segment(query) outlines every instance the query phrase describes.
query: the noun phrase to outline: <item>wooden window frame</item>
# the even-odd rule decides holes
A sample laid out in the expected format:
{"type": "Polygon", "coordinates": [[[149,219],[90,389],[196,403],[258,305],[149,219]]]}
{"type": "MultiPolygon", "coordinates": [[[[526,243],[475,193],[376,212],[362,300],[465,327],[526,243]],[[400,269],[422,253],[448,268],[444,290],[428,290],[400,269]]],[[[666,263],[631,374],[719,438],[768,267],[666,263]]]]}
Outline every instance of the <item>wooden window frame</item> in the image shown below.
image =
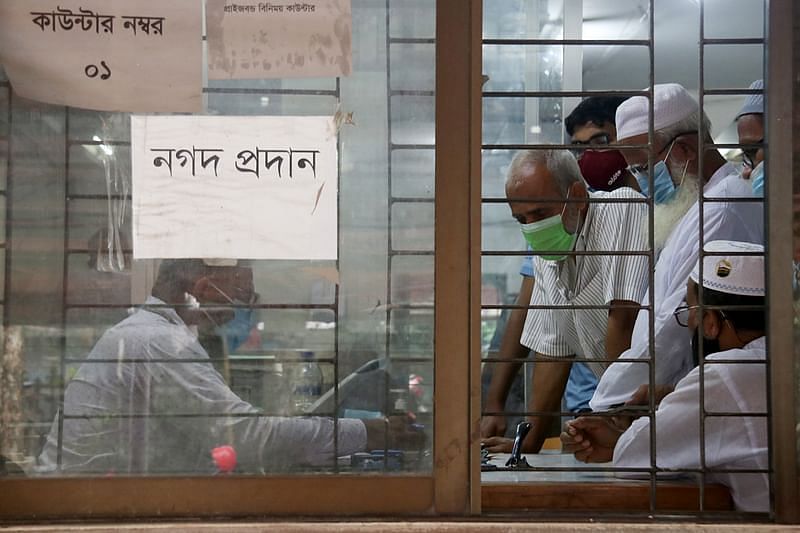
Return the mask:
{"type": "Polygon", "coordinates": [[[429,475],[331,475],[271,476],[47,478],[0,479],[0,522],[93,519],[118,519],[133,520],[304,515],[337,516],[465,515],[479,510],[480,469],[477,459],[480,390],[472,386],[479,383],[480,277],[480,144],[481,0],[436,0],[436,212],[447,216],[436,216],[435,293],[435,375],[433,472],[429,475]]]}
{"type": "MultiPolygon", "coordinates": [[[[431,475],[316,475],[287,477],[257,476],[0,479],[0,521],[33,521],[67,519],[119,519],[134,520],[305,515],[328,516],[462,516],[480,513],[479,423],[480,419],[480,217],[481,62],[482,0],[436,0],[436,142],[435,369],[433,470],[431,475]]],[[[772,422],[771,458],[776,522],[800,523],[796,433],[796,382],[791,301],[784,296],[791,293],[790,274],[792,251],[792,181],[772,179],[767,190],[768,213],[769,337],[772,422]]],[[[799,15],[793,0],[768,0],[768,58],[792,58],[788,70],[768,61],[768,130],[782,133],[770,137],[768,160],[772,175],[793,175],[796,167],[791,122],[794,110],[796,60],[794,23],[799,15]]]]}

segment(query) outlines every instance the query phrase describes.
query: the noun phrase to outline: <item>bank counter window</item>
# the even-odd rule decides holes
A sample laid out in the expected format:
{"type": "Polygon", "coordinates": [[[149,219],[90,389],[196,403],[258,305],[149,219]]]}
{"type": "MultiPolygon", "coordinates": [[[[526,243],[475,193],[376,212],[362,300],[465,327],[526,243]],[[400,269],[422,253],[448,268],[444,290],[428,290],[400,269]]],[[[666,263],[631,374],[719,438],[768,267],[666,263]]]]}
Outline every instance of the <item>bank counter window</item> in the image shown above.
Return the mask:
{"type": "MultiPolygon", "coordinates": [[[[346,2],[273,3],[189,2],[185,20],[206,18],[185,49],[197,49],[196,113],[168,113],[155,102],[131,104],[145,112],[130,112],[104,88],[85,106],[69,104],[82,95],[58,94],[66,106],[39,101],[23,95],[25,39],[13,40],[2,53],[9,65],[1,80],[3,254],[2,476],[30,480],[150,478],[356,477],[431,476],[433,443],[434,193],[434,2],[346,2]],[[259,32],[256,16],[281,36],[240,61],[218,49],[231,43],[218,28],[259,32]],[[302,37],[289,43],[292,24],[302,37]],[[214,70],[221,60],[229,71],[214,70]]],[[[146,2],[133,11],[118,2],[102,5],[24,6],[20,36],[84,40],[136,39],[145,47],[186,29],[175,10],[146,2]]],[[[119,58],[79,76],[101,86],[135,68],[135,57],[119,58]]],[[[53,65],[31,59],[31,68],[55,86],[53,65]]],[[[164,85],[163,100],[174,98],[164,85]]]]}
{"type": "Polygon", "coordinates": [[[0,8],[0,347],[0,521],[204,519],[288,516],[409,518],[699,520],[791,522],[797,518],[796,375],[792,365],[789,228],[791,190],[778,176],[793,172],[791,65],[781,70],[775,58],[793,58],[790,1],[315,0],[288,2],[7,0],[0,8]]]}
{"type": "Polygon", "coordinates": [[[519,2],[512,16],[505,6],[485,3],[483,32],[482,229],[482,403],[481,432],[482,508],[484,512],[551,511],[608,513],[637,511],[660,514],[768,519],[773,511],[770,423],[770,391],[766,296],[767,282],[764,182],[770,173],[765,154],[775,132],[764,129],[771,103],[765,96],[765,2],[676,2],[632,2],[613,3],[581,2],[576,6],[519,2]],[[725,67],[736,56],[736,69],[725,67]]]}

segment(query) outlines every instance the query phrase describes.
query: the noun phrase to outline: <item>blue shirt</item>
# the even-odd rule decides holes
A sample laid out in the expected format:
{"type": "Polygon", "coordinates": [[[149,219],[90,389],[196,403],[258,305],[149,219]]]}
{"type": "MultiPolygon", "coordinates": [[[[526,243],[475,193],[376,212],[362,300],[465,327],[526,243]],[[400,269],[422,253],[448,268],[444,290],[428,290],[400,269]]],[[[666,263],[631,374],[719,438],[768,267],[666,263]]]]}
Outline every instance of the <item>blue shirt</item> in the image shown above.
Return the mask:
{"type": "MultiPolygon", "coordinates": [[[[569,376],[564,395],[565,405],[567,410],[575,412],[589,409],[589,402],[593,395],[598,383],[598,379],[585,363],[577,362],[572,365],[569,376]]],[[[532,256],[527,256],[523,258],[520,270],[520,274],[525,277],[535,277],[535,273],[532,256]]]]}

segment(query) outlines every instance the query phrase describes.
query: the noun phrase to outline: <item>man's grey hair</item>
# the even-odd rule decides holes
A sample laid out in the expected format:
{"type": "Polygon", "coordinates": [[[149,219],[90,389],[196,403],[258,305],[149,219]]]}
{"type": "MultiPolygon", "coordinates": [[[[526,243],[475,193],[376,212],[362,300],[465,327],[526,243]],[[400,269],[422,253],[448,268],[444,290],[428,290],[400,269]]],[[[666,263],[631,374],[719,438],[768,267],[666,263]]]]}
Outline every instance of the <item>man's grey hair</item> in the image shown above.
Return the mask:
{"type": "Polygon", "coordinates": [[[584,183],[577,161],[572,153],[563,149],[543,149],[539,150],[525,150],[517,152],[510,165],[506,181],[506,185],[513,179],[535,165],[544,164],[559,187],[562,197],[566,197],[571,186],[577,182],[584,183]]]}
{"type": "Polygon", "coordinates": [[[683,119],[660,130],[654,132],[654,140],[659,144],[664,144],[673,140],[678,135],[693,132],[699,133],[701,116],[703,126],[704,140],[711,141],[711,122],[705,112],[701,114],[699,109],[698,109],[683,119]]]}

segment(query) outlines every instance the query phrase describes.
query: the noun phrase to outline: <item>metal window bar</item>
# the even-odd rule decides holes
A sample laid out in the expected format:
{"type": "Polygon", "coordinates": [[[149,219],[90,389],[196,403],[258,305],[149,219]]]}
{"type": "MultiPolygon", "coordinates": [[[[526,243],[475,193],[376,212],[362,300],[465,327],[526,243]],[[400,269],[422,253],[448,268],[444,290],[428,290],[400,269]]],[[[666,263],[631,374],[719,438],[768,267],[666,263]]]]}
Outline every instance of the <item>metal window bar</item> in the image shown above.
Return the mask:
{"type": "MultiPolygon", "coordinates": [[[[704,511],[705,484],[707,479],[705,471],[706,467],[705,408],[705,379],[704,364],[706,355],[701,344],[698,355],[700,371],[699,380],[700,415],[699,419],[700,461],[699,506],[700,512],[704,511]]],[[[704,114],[704,26],[704,0],[699,2],[700,18],[699,31],[700,37],[699,54],[699,79],[698,100],[700,116],[698,122],[698,139],[699,153],[703,154],[702,145],[706,132],[703,118],[704,114]]],[[[705,219],[703,186],[699,186],[698,196],[698,207],[699,211],[698,226],[698,256],[699,260],[698,267],[700,283],[698,283],[698,291],[699,315],[703,317],[703,297],[704,289],[702,281],[704,277],[704,260],[703,251],[705,246],[704,223],[705,219]]],[[[704,157],[698,157],[698,175],[702,178],[704,174],[704,157]]]]}
{"type": "MultiPolygon", "coordinates": [[[[630,358],[616,358],[618,359],[603,358],[571,357],[572,358],[536,357],[532,356],[527,358],[515,358],[503,359],[492,357],[484,358],[483,361],[488,362],[540,362],[563,362],[567,359],[572,362],[606,362],[610,363],[615,362],[629,362],[643,365],[647,364],[646,360],[630,358]]],[[[706,364],[763,364],[762,360],[715,360],[713,361],[707,361],[706,364]]]]}
{"type": "MultiPolygon", "coordinates": [[[[394,295],[393,272],[395,259],[403,257],[435,257],[435,250],[418,250],[397,248],[393,234],[394,222],[394,206],[408,204],[435,204],[435,198],[398,196],[394,192],[394,180],[392,160],[394,152],[405,150],[435,150],[435,144],[415,143],[394,143],[392,116],[394,98],[406,96],[429,97],[435,96],[435,90],[397,89],[393,88],[392,65],[392,48],[396,45],[429,45],[433,47],[436,42],[436,38],[423,38],[393,37],[390,16],[392,5],[403,3],[396,0],[385,0],[386,15],[385,20],[387,115],[387,242],[385,305],[385,329],[384,348],[387,360],[394,363],[409,362],[419,362],[430,363],[433,358],[418,358],[398,356],[393,355],[391,333],[394,323],[393,311],[399,309],[413,309],[431,311],[431,317],[435,308],[433,304],[394,304],[394,295]]],[[[385,372],[383,385],[384,389],[383,413],[395,412],[396,406],[392,404],[391,375],[385,372]]],[[[388,453],[384,453],[384,470],[388,470],[388,453]]]]}
{"type": "MultiPolygon", "coordinates": [[[[711,45],[764,44],[764,39],[708,39],[705,35],[705,0],[699,0],[699,51],[698,74],[698,100],[700,117],[698,125],[698,154],[705,154],[709,144],[705,140],[705,136],[711,132],[705,132],[704,112],[706,95],[715,95],[742,94],[740,91],[727,89],[705,89],[705,47],[711,45]]],[[[706,420],[711,414],[706,410],[705,393],[705,377],[706,353],[701,342],[698,355],[699,361],[699,379],[700,417],[699,421],[700,453],[700,495],[699,500],[700,512],[704,512],[705,490],[708,467],[706,461],[706,420]]],[[[708,201],[701,186],[698,190],[698,244],[698,276],[700,280],[704,279],[704,258],[708,255],[705,251],[705,205],[708,201]]],[[[702,317],[707,308],[704,304],[704,283],[698,283],[698,314],[702,317]]],[[[702,177],[704,173],[704,157],[698,157],[698,175],[702,177]]],[[[764,3],[765,23],[762,34],[767,35],[766,25],[768,18],[766,14],[766,3],[764,3]]],[[[769,375],[769,359],[767,356],[764,363],[766,375],[769,375]]],[[[756,94],[764,92],[747,89],[747,93],[756,94]]],[[[768,451],[772,447],[768,435],[768,451]]],[[[769,396],[768,387],[765,393],[769,396]]],[[[766,78],[762,71],[762,79],[766,78]]],[[[761,65],[767,65],[765,60],[761,65]]],[[[770,514],[775,511],[770,508],[770,514]]],[[[768,476],[772,472],[767,470],[768,476]]],[[[751,199],[751,201],[764,201],[751,199]]]]}
{"type": "Polygon", "coordinates": [[[2,320],[4,332],[8,332],[9,323],[7,310],[5,302],[8,297],[10,286],[11,251],[8,245],[10,241],[12,229],[10,222],[12,206],[8,200],[10,196],[12,164],[12,156],[13,93],[9,81],[0,82],[0,88],[6,92],[6,125],[7,129],[6,136],[6,181],[5,186],[1,192],[5,208],[5,237],[1,246],[5,252],[4,260],[3,297],[0,301],[0,309],[3,315],[2,320]]]}
{"type": "MultiPolygon", "coordinates": [[[[8,200],[8,191],[10,187],[12,140],[12,118],[13,114],[12,107],[12,92],[9,80],[0,82],[0,90],[4,91],[6,95],[6,126],[7,130],[1,139],[5,141],[6,173],[6,185],[0,193],[2,197],[5,209],[5,238],[2,243],[2,248],[5,254],[4,261],[3,296],[0,300],[0,312],[2,312],[3,335],[4,343],[9,331],[8,315],[5,301],[9,293],[10,271],[10,263],[11,251],[7,245],[9,241],[11,230],[11,224],[8,223],[11,219],[11,204],[8,200]]],[[[24,432],[24,422],[22,429],[24,432]]]]}
{"type": "MultiPolygon", "coordinates": [[[[557,150],[561,149],[570,151],[592,149],[584,145],[560,144],[512,143],[501,143],[497,144],[485,143],[481,146],[483,150],[507,150],[542,149],[557,150]]],[[[646,149],[650,146],[646,144],[642,144],[620,146],[614,147],[621,151],[639,149],[646,149]]],[[[545,96],[553,97],[562,96],[562,93],[553,93],[545,96]]],[[[609,92],[599,92],[599,95],[609,96],[609,92]]]]}
{"type": "MultiPolygon", "coordinates": [[[[575,415],[574,412],[562,410],[554,411],[518,410],[514,411],[504,410],[506,411],[485,411],[486,414],[495,415],[504,414],[518,416],[548,416],[571,417],[575,415]]],[[[770,416],[769,413],[761,412],[735,412],[722,411],[718,412],[711,412],[707,414],[708,417],[731,418],[731,417],[742,418],[762,418],[770,416]]],[[[697,469],[679,467],[666,469],[662,467],[658,470],[683,471],[693,471],[697,469]]],[[[601,412],[596,412],[592,416],[609,417],[617,416],[616,414],[601,412]]],[[[619,467],[610,466],[605,468],[612,471],[619,467]]],[[[645,471],[649,471],[648,467],[642,467],[638,469],[645,471]]],[[[755,469],[761,472],[768,472],[768,469],[755,469]]],[[[532,468],[536,469],[549,467],[543,467],[537,466],[532,468]]],[[[641,416],[648,416],[644,412],[641,416]]],[[[763,360],[759,364],[764,365],[763,360]]],[[[566,467],[570,469],[575,467],[566,467]]],[[[584,467],[577,467],[581,469],[584,467]]]]}
{"type": "MultiPolygon", "coordinates": [[[[339,404],[339,380],[340,326],[340,284],[336,283],[334,287],[334,355],[335,361],[333,365],[334,395],[333,432],[333,440],[334,458],[339,457],[339,440],[338,436],[339,426],[338,406],[339,404]]],[[[336,272],[340,272],[341,265],[338,252],[341,248],[342,241],[341,234],[338,230],[341,226],[341,195],[337,192],[337,255],[335,263],[336,272]]],[[[336,80],[336,92],[335,96],[338,108],[341,104],[341,79],[337,75],[336,80]]],[[[341,156],[337,158],[337,182],[341,180],[341,156]]],[[[337,152],[341,154],[341,135],[337,135],[337,152]]],[[[334,460],[334,472],[339,472],[339,465],[338,461],[334,460]]]]}
{"type": "MultiPolygon", "coordinates": [[[[391,50],[392,41],[391,34],[391,0],[386,0],[385,7],[385,24],[386,68],[387,112],[387,194],[389,198],[387,209],[387,228],[386,289],[385,295],[387,303],[385,314],[385,330],[384,349],[385,357],[390,358],[391,346],[392,308],[392,279],[393,245],[392,223],[393,219],[393,201],[392,146],[392,99],[391,50]]],[[[386,374],[383,381],[384,396],[383,401],[383,412],[388,413],[390,398],[390,376],[386,374]]],[[[384,442],[384,454],[383,467],[384,471],[388,469],[388,438],[384,442]]]]}
{"type": "MultiPolygon", "coordinates": [[[[67,384],[67,370],[65,361],[67,356],[67,315],[69,266],[68,255],[65,252],[62,264],[62,288],[61,309],[62,327],[60,343],[61,347],[61,356],[59,360],[59,382],[58,398],[57,423],[56,472],[61,475],[64,428],[64,403],[67,384]]],[[[67,249],[69,245],[69,226],[70,222],[69,211],[69,180],[70,158],[70,145],[69,141],[70,131],[70,112],[68,106],[64,106],[65,121],[64,130],[65,185],[65,189],[63,241],[63,249],[67,249]]]]}
{"type": "MultiPolygon", "coordinates": [[[[645,47],[650,46],[650,39],[585,39],[513,39],[490,38],[481,40],[483,45],[537,45],[568,46],[572,45],[577,46],[597,45],[606,46],[638,46],[645,47]]],[[[583,94],[591,94],[591,91],[587,91],[583,94]]]]}
{"type": "Polygon", "coordinates": [[[532,97],[536,98],[553,97],[569,98],[574,97],[601,96],[622,96],[626,97],[639,96],[647,96],[647,92],[639,91],[605,90],[585,91],[572,91],[564,90],[558,91],[543,90],[539,91],[484,91],[481,95],[485,98],[523,98],[532,97]]]}

